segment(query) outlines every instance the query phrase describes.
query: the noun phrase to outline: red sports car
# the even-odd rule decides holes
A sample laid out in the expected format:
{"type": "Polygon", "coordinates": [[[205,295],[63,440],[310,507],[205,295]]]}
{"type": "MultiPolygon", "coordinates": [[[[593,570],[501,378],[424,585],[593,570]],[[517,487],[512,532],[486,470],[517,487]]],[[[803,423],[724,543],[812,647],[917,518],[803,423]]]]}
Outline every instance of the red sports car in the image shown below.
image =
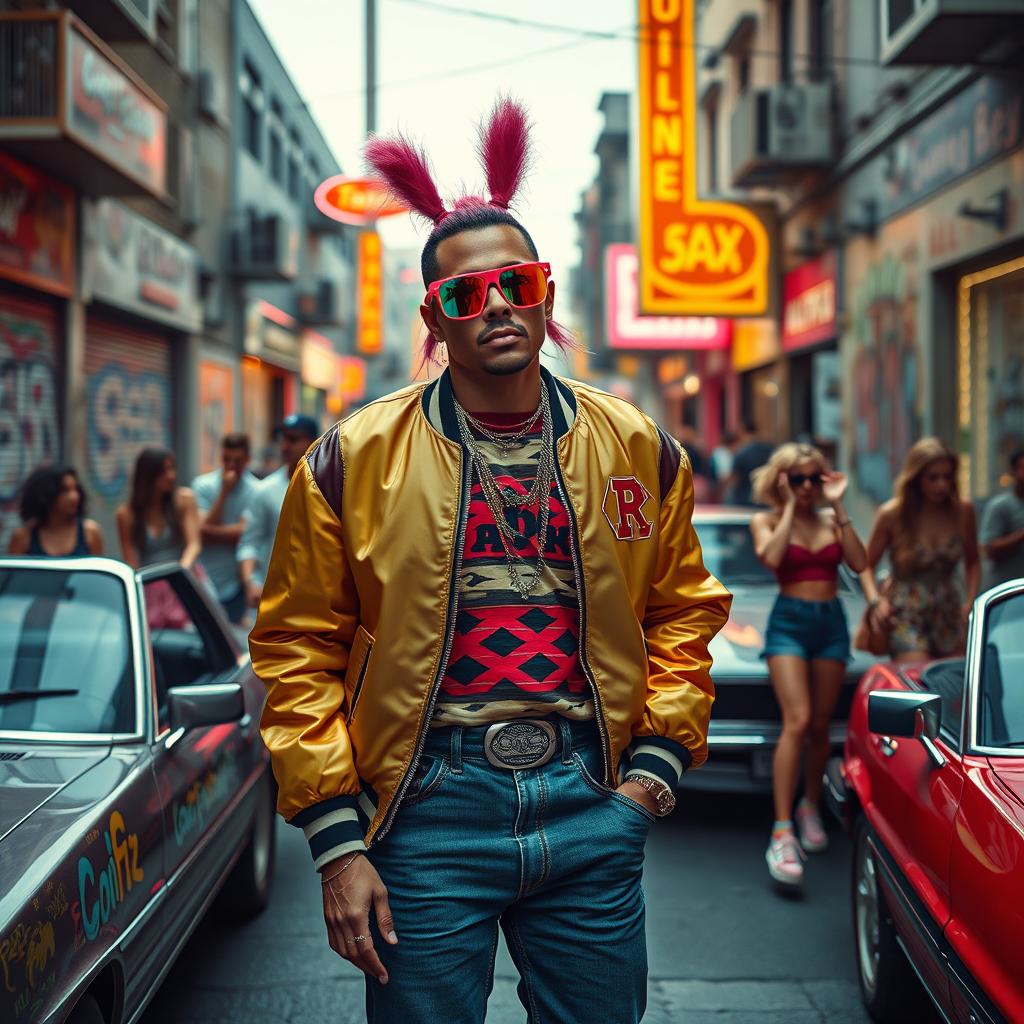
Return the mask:
{"type": "Polygon", "coordinates": [[[872,1019],[893,1024],[928,1018],[922,986],[941,1015],[949,1022],[1024,1022],[1024,657],[1024,579],[996,587],[979,598],[973,610],[966,658],[947,659],[912,668],[890,664],[875,666],[862,679],[851,708],[844,754],[829,765],[826,789],[834,809],[855,834],[851,895],[861,991],[872,1019]]]}

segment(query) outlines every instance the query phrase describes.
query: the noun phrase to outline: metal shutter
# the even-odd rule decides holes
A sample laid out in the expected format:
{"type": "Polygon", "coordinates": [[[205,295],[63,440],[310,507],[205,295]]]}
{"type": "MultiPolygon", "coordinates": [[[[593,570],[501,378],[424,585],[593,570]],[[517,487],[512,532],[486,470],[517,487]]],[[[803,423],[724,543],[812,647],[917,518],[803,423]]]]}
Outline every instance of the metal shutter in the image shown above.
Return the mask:
{"type": "Polygon", "coordinates": [[[117,552],[114,512],[117,506],[128,498],[136,456],[144,447],[173,445],[172,412],[171,345],[165,337],[124,327],[116,322],[89,316],[86,328],[86,354],[88,461],[86,484],[91,500],[90,513],[103,527],[109,552],[117,552]]]}

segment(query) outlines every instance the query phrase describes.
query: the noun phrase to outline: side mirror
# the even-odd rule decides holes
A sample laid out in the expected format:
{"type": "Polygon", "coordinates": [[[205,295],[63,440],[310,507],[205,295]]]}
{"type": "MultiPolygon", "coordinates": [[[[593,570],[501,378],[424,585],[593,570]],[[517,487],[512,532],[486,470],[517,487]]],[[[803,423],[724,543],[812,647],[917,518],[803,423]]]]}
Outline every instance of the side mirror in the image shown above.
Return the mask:
{"type": "Polygon", "coordinates": [[[241,685],[237,683],[225,683],[175,687],[168,690],[167,696],[169,720],[171,731],[166,743],[167,748],[172,746],[187,732],[196,728],[233,722],[242,719],[245,713],[244,698],[241,685]]]}
{"type": "Polygon", "coordinates": [[[886,736],[894,736],[917,739],[921,742],[936,765],[941,768],[946,762],[946,758],[933,742],[940,729],[942,711],[941,698],[938,694],[898,691],[873,691],[869,694],[868,709],[868,727],[871,732],[886,736]]]}

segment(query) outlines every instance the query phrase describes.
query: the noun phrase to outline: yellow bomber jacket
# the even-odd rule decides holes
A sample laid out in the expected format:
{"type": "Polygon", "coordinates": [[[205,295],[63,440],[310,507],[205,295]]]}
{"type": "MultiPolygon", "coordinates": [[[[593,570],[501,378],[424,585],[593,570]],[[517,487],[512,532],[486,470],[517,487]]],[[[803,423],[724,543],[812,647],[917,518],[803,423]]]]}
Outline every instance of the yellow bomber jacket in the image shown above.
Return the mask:
{"type": "MultiPolygon", "coordinates": [[[[351,849],[360,849],[385,835],[419,758],[451,644],[457,609],[457,580],[467,513],[470,467],[459,440],[448,371],[433,382],[416,384],[368,405],[335,426],[315,442],[297,468],[285,498],[256,625],[249,638],[253,666],[269,690],[260,725],[279,787],[278,812],[305,832],[318,868],[351,849]]],[[[705,568],[691,520],[694,499],[690,463],[677,443],[630,403],[587,386],[542,372],[554,417],[558,482],[572,523],[580,605],[580,658],[593,692],[605,755],[605,785],[616,786],[628,755],[642,742],[648,753],[663,753],[681,771],[704,762],[713,690],[708,644],[727,619],[732,596],[705,568]]]]}

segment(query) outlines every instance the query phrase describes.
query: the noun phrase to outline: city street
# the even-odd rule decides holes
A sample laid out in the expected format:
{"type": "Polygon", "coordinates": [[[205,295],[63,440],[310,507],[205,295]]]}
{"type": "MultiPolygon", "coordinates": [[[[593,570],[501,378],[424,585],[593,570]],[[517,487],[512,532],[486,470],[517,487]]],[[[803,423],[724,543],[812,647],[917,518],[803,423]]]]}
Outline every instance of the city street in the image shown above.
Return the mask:
{"type": "MultiPolygon", "coordinates": [[[[861,1008],[855,974],[848,894],[849,842],[833,829],[831,850],[810,860],[803,900],[779,898],[770,887],[762,856],[772,809],[767,799],[684,793],[674,817],[656,827],[648,847],[646,875],[651,982],[645,1024],[812,1024],[859,1024],[868,1020],[861,1008]]],[[[302,834],[279,823],[278,858],[273,902],[265,914],[240,930],[222,924],[213,912],[202,922],[145,1016],[142,1024],[231,1024],[258,1021],[268,1024],[347,1024],[362,1021],[362,983],[355,970],[335,956],[326,943],[317,887],[302,834]]],[[[488,1018],[489,1024],[521,1024],[525,1017],[515,993],[516,971],[502,948],[488,1018]]],[[[594,1024],[604,1024],[595,1006],[594,1024]]]]}

